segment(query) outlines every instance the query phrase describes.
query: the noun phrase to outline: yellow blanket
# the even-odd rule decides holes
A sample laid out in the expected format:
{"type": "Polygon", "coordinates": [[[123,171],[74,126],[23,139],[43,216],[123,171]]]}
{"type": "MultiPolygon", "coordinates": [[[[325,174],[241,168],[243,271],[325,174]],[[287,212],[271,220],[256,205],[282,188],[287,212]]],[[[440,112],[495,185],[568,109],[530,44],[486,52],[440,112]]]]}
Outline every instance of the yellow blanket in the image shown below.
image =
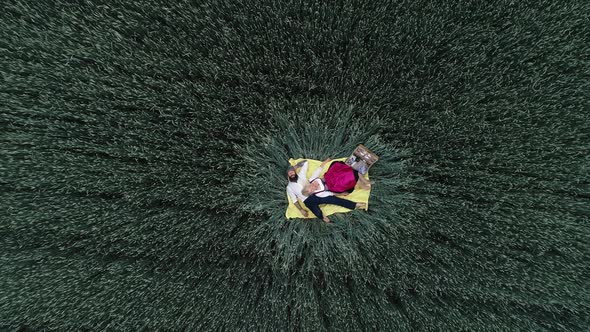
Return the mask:
{"type": "MultiPolygon", "coordinates": [[[[342,198],[357,202],[366,203],[367,205],[366,209],[368,209],[368,203],[370,194],[370,190],[362,190],[357,186],[354,191],[350,194],[346,196],[341,196],[342,198]]],[[[326,216],[341,212],[349,212],[349,209],[334,205],[324,204],[319,206],[325,216],[326,216]]],[[[293,218],[305,218],[287,195],[287,199],[289,203],[285,214],[288,219],[293,218]]],[[[321,161],[308,159],[309,167],[308,165],[307,175],[308,179],[316,169],[321,165],[321,161]]],[[[316,218],[314,214],[306,208],[302,201],[300,205],[308,210],[308,218],[316,218]]],[[[289,162],[292,166],[305,159],[290,159],[289,162]]],[[[345,161],[347,158],[340,158],[338,159],[334,159],[334,161],[345,161]]],[[[328,167],[322,171],[321,175],[322,177],[328,167]]],[[[364,177],[369,180],[368,171],[364,177]]],[[[362,176],[360,172],[358,176],[362,176]]]]}

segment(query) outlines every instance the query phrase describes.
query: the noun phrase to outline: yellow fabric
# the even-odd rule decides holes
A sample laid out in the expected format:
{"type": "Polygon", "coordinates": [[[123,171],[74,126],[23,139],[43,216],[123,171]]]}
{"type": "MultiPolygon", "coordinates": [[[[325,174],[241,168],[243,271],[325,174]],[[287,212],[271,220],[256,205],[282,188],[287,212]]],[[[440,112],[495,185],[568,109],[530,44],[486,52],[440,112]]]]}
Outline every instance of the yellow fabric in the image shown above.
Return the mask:
{"type": "MultiPolygon", "coordinates": [[[[342,198],[350,200],[355,202],[366,203],[367,205],[365,209],[368,209],[368,203],[370,194],[370,190],[360,189],[358,185],[357,185],[352,193],[346,196],[339,196],[342,198]]],[[[351,210],[339,206],[326,204],[322,204],[320,207],[324,215],[327,216],[341,212],[350,212],[351,210]]],[[[293,218],[305,218],[287,195],[287,199],[289,203],[286,212],[286,216],[288,219],[293,218]]],[[[307,172],[307,177],[309,178],[317,168],[321,165],[322,161],[307,159],[309,164],[307,172]]],[[[308,211],[308,218],[317,218],[310,210],[306,208],[302,201],[300,205],[308,211]]],[[[305,159],[299,159],[290,159],[289,162],[292,166],[305,159]]],[[[335,159],[332,161],[345,161],[347,158],[340,158],[339,159],[335,159]]],[[[325,168],[320,175],[321,177],[327,171],[328,167],[325,168]]],[[[364,177],[369,180],[368,171],[364,177]]],[[[359,172],[359,176],[362,176],[359,172]]]]}

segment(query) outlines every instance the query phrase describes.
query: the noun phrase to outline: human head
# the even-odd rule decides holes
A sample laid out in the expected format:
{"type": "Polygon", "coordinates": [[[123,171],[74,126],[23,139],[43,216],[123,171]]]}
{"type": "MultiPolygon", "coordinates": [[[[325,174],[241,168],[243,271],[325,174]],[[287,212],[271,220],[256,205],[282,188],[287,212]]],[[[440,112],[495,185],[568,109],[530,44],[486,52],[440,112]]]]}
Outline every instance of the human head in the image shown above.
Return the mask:
{"type": "Polygon", "coordinates": [[[290,182],[297,182],[298,178],[298,176],[294,167],[293,166],[289,166],[287,169],[287,175],[290,182]]]}
{"type": "Polygon", "coordinates": [[[315,180],[314,182],[306,184],[303,186],[302,193],[303,195],[308,196],[319,190],[319,185],[315,180]]]}

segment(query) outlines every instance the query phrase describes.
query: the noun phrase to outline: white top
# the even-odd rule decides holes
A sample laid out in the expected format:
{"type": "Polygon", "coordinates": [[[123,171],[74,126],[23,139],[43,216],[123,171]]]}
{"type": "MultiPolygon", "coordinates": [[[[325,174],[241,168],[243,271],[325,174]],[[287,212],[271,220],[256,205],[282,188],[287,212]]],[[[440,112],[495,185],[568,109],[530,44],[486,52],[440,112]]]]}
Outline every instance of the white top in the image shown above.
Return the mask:
{"type": "Polygon", "coordinates": [[[319,188],[316,192],[314,192],[317,197],[323,197],[332,196],[335,194],[334,193],[328,190],[324,183],[319,177],[319,176],[323,170],[323,169],[320,165],[314,172],[311,177],[310,183],[317,182],[319,185],[320,190],[319,188]]]}
{"type": "MultiPolygon", "coordinates": [[[[289,182],[286,189],[287,194],[290,198],[293,203],[297,202],[297,198],[303,202],[308,196],[303,195],[302,191],[304,185],[308,183],[307,174],[308,167],[308,163],[306,160],[304,164],[297,173],[298,177],[297,182],[289,182]]],[[[318,178],[321,173],[323,169],[320,165],[314,172],[311,177],[312,181],[309,182],[316,181],[322,182],[320,188],[325,189],[323,182],[318,178]]],[[[335,194],[329,191],[328,191],[323,191],[316,194],[316,196],[321,197],[331,196],[335,194]]]]}
{"type": "Polygon", "coordinates": [[[298,197],[302,202],[308,197],[302,194],[303,186],[308,182],[307,177],[308,163],[306,160],[304,164],[297,173],[298,177],[297,182],[289,182],[286,189],[288,195],[293,203],[297,202],[298,197]]]}

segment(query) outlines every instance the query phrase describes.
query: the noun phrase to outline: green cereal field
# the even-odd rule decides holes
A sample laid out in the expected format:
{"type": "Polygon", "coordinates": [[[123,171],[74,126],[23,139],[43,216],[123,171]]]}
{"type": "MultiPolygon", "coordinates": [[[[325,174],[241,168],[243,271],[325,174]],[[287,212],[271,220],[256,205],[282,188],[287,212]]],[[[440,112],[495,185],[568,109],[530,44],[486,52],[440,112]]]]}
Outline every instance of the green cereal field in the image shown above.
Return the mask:
{"type": "Polygon", "coordinates": [[[63,331],[590,331],[590,1],[581,1],[223,0],[53,0],[7,0],[0,2],[0,331],[63,331]],[[346,157],[361,143],[381,157],[370,169],[371,188],[368,209],[330,215],[331,224],[318,219],[286,218],[289,158],[320,160],[346,157]]]}

